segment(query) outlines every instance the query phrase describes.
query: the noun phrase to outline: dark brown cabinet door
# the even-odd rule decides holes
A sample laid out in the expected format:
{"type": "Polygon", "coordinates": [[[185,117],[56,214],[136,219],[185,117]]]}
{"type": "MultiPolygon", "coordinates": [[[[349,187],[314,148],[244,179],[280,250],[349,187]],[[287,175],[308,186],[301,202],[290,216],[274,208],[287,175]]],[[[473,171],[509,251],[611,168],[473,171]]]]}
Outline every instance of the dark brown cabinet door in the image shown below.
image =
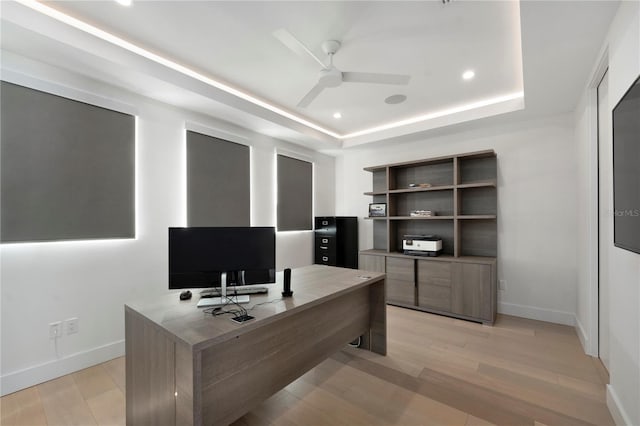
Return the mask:
{"type": "Polygon", "coordinates": [[[387,257],[386,262],[386,268],[387,280],[386,284],[387,290],[387,302],[414,306],[416,305],[415,292],[415,284],[414,263],[414,259],[407,259],[391,257],[387,257]]]}
{"type": "Polygon", "coordinates": [[[360,254],[359,257],[359,268],[364,270],[385,273],[385,256],[374,255],[360,254]]]}
{"type": "Polygon", "coordinates": [[[447,312],[451,312],[451,277],[452,263],[446,262],[418,260],[417,265],[418,301],[418,306],[435,309],[447,312]]]}
{"type": "Polygon", "coordinates": [[[489,321],[493,321],[492,312],[492,285],[491,266],[484,264],[462,263],[458,263],[453,266],[452,275],[451,295],[452,303],[452,312],[458,314],[483,319],[489,321]]]}

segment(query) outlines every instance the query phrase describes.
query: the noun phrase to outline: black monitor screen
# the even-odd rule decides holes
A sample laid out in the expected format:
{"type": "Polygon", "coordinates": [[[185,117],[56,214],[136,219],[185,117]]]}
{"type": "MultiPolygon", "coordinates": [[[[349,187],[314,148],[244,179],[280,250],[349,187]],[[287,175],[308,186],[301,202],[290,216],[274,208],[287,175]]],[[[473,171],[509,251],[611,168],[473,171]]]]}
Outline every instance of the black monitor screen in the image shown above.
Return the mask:
{"type": "Polygon", "coordinates": [[[632,85],[613,110],[613,137],[614,229],[614,245],[640,254],[640,76],[632,85]]]}
{"type": "Polygon", "coordinates": [[[234,284],[251,284],[275,282],[275,227],[190,227],[188,228],[169,228],[169,289],[199,288],[219,286],[221,282],[221,274],[225,272],[234,276],[234,284]],[[244,282],[235,282],[236,275],[245,277],[244,282]]]}

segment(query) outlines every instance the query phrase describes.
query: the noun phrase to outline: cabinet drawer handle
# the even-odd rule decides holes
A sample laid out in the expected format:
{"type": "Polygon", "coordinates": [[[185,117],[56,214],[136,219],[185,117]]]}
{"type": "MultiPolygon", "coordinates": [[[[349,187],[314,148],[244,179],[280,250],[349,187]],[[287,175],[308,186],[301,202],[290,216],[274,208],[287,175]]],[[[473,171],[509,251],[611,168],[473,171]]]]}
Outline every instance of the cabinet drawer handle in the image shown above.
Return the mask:
{"type": "Polygon", "coordinates": [[[322,225],[328,225],[328,221],[324,220],[320,223],[322,223],[322,225]]]}
{"type": "Polygon", "coordinates": [[[322,242],[323,244],[327,244],[328,243],[328,239],[324,238],[323,237],[322,242]]]}
{"type": "Polygon", "coordinates": [[[326,250],[329,248],[326,246],[320,246],[320,249],[326,250]]]}
{"type": "Polygon", "coordinates": [[[327,260],[328,262],[328,257],[324,256],[323,255],[322,260],[326,262],[327,260]]]}

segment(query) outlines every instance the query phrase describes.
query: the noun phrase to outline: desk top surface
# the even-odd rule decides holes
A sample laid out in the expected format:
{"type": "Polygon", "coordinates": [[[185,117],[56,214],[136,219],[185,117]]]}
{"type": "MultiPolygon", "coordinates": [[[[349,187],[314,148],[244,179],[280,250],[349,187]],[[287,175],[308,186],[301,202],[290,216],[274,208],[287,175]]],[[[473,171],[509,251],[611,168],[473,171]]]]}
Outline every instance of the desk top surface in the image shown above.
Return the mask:
{"type": "MultiPolygon", "coordinates": [[[[237,337],[238,335],[330,300],[341,295],[378,281],[384,278],[385,274],[368,271],[340,268],[321,265],[312,265],[292,270],[291,283],[292,297],[283,299],[281,294],[283,274],[277,273],[276,283],[260,285],[270,288],[268,294],[250,295],[250,303],[242,305],[254,319],[239,325],[231,320],[232,314],[214,316],[203,313],[204,309],[195,307],[200,298],[196,290],[191,300],[179,301],[179,292],[172,292],[165,296],[155,297],[151,300],[128,303],[124,306],[128,312],[140,315],[154,323],[162,330],[176,339],[194,347],[201,348],[237,337]]],[[[226,309],[234,309],[230,304],[226,309]]]]}

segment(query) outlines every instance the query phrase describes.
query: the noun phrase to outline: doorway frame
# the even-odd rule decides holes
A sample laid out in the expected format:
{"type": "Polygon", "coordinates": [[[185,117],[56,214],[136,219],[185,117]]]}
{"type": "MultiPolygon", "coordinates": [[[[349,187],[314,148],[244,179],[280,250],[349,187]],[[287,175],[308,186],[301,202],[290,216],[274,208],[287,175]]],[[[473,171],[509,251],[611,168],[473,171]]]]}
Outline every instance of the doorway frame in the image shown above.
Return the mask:
{"type": "Polygon", "coordinates": [[[588,86],[588,101],[589,145],[588,149],[589,155],[588,192],[588,257],[587,262],[588,268],[587,275],[588,317],[589,323],[586,331],[583,325],[578,322],[578,333],[584,349],[587,354],[599,358],[599,248],[600,232],[599,227],[600,211],[599,188],[599,143],[598,108],[598,87],[609,67],[608,45],[599,57],[598,64],[593,73],[588,86]]]}

